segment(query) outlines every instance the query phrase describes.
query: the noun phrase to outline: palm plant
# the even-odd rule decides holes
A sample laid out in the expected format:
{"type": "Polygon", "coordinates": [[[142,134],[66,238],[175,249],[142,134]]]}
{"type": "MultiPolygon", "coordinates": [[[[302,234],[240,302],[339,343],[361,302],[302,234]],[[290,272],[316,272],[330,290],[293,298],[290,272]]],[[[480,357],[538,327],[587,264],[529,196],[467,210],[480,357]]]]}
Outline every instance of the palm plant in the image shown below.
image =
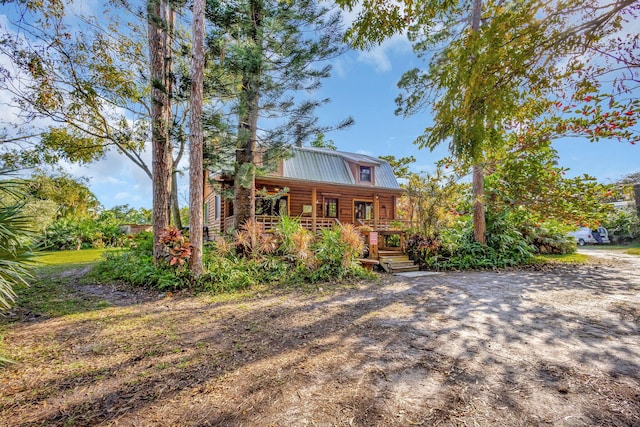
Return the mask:
{"type": "MultiPolygon", "coordinates": [[[[27,267],[31,254],[28,244],[32,233],[30,220],[23,214],[24,203],[18,190],[19,183],[14,180],[0,180],[0,192],[3,196],[0,201],[0,311],[8,309],[15,298],[14,285],[27,285],[26,279],[30,277],[27,267]]],[[[7,171],[0,171],[0,177],[7,175],[7,171]]]]}

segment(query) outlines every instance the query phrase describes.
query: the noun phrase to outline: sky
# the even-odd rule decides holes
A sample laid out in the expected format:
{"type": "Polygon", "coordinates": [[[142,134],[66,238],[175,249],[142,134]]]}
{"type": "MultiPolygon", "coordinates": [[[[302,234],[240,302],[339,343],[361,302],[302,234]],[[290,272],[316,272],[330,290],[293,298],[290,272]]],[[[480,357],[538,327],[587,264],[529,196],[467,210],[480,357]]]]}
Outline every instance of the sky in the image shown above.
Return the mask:
{"type": "MultiPolygon", "coordinates": [[[[435,170],[434,163],[447,155],[446,142],[432,152],[425,149],[419,149],[413,142],[431,122],[431,116],[429,111],[409,118],[398,117],[394,114],[395,104],[394,100],[399,93],[396,85],[404,71],[425,65],[413,52],[406,37],[396,36],[368,52],[350,51],[334,60],[332,77],[323,82],[323,86],[314,96],[318,98],[328,97],[333,101],[318,110],[321,124],[334,124],[351,115],[355,120],[355,124],[346,130],[329,133],[325,138],[333,141],[339,150],[378,156],[391,155],[398,157],[413,155],[417,160],[411,169],[416,172],[430,172],[435,170]]],[[[64,165],[65,169],[74,176],[88,178],[89,187],[105,208],[127,204],[132,207],[151,207],[151,179],[119,153],[111,152],[102,160],[87,166],[64,165]]],[[[585,138],[572,138],[555,142],[554,146],[559,152],[559,165],[570,168],[568,176],[588,174],[605,183],[612,182],[629,173],[640,171],[640,146],[616,141],[602,141],[592,144],[585,138]]],[[[179,196],[181,205],[188,205],[187,170],[180,182],[179,196]]]]}

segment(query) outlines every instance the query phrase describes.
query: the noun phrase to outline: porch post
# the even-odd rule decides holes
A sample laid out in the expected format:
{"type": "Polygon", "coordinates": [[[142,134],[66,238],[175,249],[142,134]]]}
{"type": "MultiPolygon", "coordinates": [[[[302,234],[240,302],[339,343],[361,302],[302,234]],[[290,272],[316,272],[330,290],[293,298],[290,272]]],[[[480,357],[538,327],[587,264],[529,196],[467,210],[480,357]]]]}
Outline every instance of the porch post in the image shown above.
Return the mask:
{"type": "Polygon", "coordinates": [[[376,194],[374,194],[373,206],[374,224],[374,230],[378,230],[379,210],[379,196],[376,192],[376,194]]]}
{"type": "Polygon", "coordinates": [[[317,227],[316,223],[317,213],[317,191],[316,187],[312,187],[312,204],[311,202],[312,210],[311,214],[312,216],[312,232],[316,233],[316,227],[317,227]]]}

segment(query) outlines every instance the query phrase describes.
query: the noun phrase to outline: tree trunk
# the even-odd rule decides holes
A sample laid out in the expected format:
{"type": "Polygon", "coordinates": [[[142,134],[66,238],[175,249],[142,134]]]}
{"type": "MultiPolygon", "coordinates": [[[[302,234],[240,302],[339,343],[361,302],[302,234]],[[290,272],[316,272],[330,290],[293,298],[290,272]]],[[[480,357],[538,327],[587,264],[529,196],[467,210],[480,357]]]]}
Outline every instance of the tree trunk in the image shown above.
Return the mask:
{"type": "Polygon", "coordinates": [[[172,160],[172,153],[169,135],[170,102],[167,91],[167,77],[165,73],[168,47],[167,35],[163,24],[167,19],[167,8],[163,0],[149,0],[147,13],[149,40],[150,72],[152,89],[151,94],[152,157],[153,218],[154,248],[154,261],[157,262],[164,257],[164,247],[159,241],[160,234],[169,224],[172,160]]]}
{"type": "Polygon", "coordinates": [[[190,121],[190,199],[189,203],[190,225],[190,239],[192,250],[190,261],[190,270],[195,277],[201,276],[203,270],[202,259],[203,235],[203,138],[202,125],[203,91],[204,47],[205,26],[204,21],[204,0],[194,0],[193,7],[193,40],[191,74],[190,121]]]}
{"type": "Polygon", "coordinates": [[[175,227],[179,229],[183,229],[183,225],[181,220],[179,203],[178,196],[177,171],[174,169],[172,173],[171,190],[171,213],[175,227]]]}
{"type": "Polygon", "coordinates": [[[238,145],[236,151],[236,175],[234,185],[234,205],[235,225],[237,229],[248,220],[255,219],[255,153],[257,145],[257,132],[261,75],[261,33],[263,6],[261,0],[251,0],[251,29],[248,36],[253,44],[252,57],[246,59],[252,68],[251,72],[246,74],[242,82],[242,103],[238,129],[238,145]]]}
{"type": "MultiPolygon", "coordinates": [[[[486,226],[484,202],[484,174],[481,165],[477,163],[477,159],[473,167],[472,188],[473,217],[474,235],[475,241],[486,245],[486,226]]],[[[474,0],[471,23],[471,28],[473,32],[479,31],[482,8],[482,0],[474,0]]],[[[476,59],[472,57],[472,64],[476,59]]]]}
{"type": "Polygon", "coordinates": [[[477,164],[473,166],[472,189],[473,213],[474,238],[478,243],[486,244],[486,227],[484,203],[484,174],[481,165],[477,164]]]}

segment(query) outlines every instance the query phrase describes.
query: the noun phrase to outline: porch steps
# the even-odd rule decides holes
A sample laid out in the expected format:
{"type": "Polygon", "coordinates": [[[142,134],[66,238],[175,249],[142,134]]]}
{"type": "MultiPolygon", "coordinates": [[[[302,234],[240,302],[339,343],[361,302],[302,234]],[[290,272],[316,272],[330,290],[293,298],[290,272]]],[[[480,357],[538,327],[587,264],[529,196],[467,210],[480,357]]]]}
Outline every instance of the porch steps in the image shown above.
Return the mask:
{"type": "Polygon", "coordinates": [[[408,256],[399,252],[395,252],[389,255],[380,253],[379,258],[380,264],[385,271],[389,273],[407,272],[414,271],[418,271],[419,267],[412,262],[408,257],[408,256]]]}

